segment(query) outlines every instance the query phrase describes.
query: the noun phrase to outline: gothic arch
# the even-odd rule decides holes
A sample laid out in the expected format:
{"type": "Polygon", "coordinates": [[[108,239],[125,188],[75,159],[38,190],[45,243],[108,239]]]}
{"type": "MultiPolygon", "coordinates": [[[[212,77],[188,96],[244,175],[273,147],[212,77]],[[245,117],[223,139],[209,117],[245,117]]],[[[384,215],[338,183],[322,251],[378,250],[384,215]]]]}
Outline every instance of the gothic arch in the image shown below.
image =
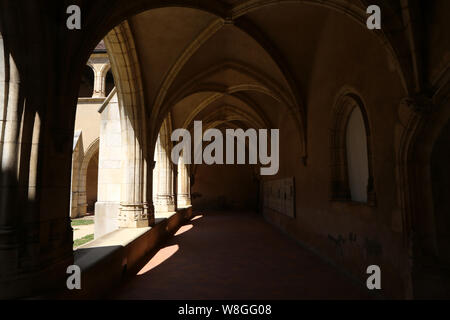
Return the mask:
{"type": "Polygon", "coordinates": [[[95,70],[93,66],[88,62],[84,67],[83,65],[82,76],[78,95],[79,97],[80,98],[90,98],[92,97],[94,93],[95,81],[95,70]]]}
{"type": "MultiPolygon", "coordinates": [[[[95,17],[91,15],[86,18],[88,27],[97,25],[100,17],[103,28],[93,28],[97,30],[88,42],[92,48],[107,30],[126,18],[149,10],[166,7],[184,7],[199,10],[218,18],[199,36],[187,48],[173,65],[160,88],[154,103],[156,114],[152,111],[149,115],[151,119],[150,126],[157,129],[158,117],[165,115],[159,111],[165,101],[168,90],[182,68],[199,47],[224,24],[234,25],[258,43],[277,65],[288,84],[290,94],[294,99],[293,105],[296,124],[299,128],[302,144],[302,155],[305,160],[307,156],[306,120],[306,110],[302,105],[298,85],[290,74],[284,58],[266,35],[249,21],[245,16],[248,13],[269,6],[281,5],[285,3],[295,3],[318,6],[335,11],[365,26],[367,16],[365,9],[367,5],[366,1],[349,4],[348,1],[340,0],[321,1],[317,0],[293,0],[277,1],[269,0],[245,1],[239,4],[227,6],[218,1],[186,1],[182,2],[176,1],[141,1],[137,3],[129,3],[124,1],[121,12],[115,8],[110,8],[107,12],[109,16],[95,17]]],[[[411,61],[410,57],[400,59],[399,56],[405,56],[400,49],[408,45],[408,41],[403,35],[397,36],[392,36],[390,31],[393,27],[397,29],[403,27],[403,22],[391,13],[395,10],[388,3],[382,0],[383,11],[388,13],[390,17],[395,17],[389,20],[384,30],[374,31],[378,40],[388,53],[396,67],[403,86],[406,92],[412,92],[414,87],[414,80],[408,65],[411,61]]],[[[150,150],[154,149],[152,145],[156,139],[157,132],[152,132],[150,150]]]]}
{"type": "Polygon", "coordinates": [[[79,174],[79,179],[80,183],[79,188],[79,205],[83,210],[86,214],[86,209],[88,205],[87,200],[87,183],[88,167],[94,155],[99,152],[100,143],[100,139],[98,138],[92,142],[89,146],[83,158],[79,174]]]}
{"type": "MultiPolygon", "coordinates": [[[[48,15],[39,15],[41,5],[30,2],[25,4],[7,2],[0,4],[1,33],[6,32],[7,45],[0,39],[0,63],[1,76],[0,91],[4,93],[1,116],[0,135],[8,134],[16,140],[11,143],[0,143],[0,159],[2,167],[2,186],[8,186],[7,191],[2,193],[0,218],[2,238],[0,246],[7,249],[0,252],[0,259],[7,257],[5,265],[0,266],[0,273],[6,270],[6,279],[29,278],[36,288],[47,287],[43,282],[53,283],[55,279],[40,276],[56,269],[55,275],[64,275],[65,266],[73,262],[72,243],[68,213],[70,176],[68,172],[73,131],[76,97],[81,67],[96,44],[108,31],[129,16],[148,9],[167,6],[187,6],[208,12],[231,24],[238,15],[237,8],[231,9],[223,1],[205,0],[155,0],[128,1],[118,0],[113,7],[105,0],[99,0],[86,6],[85,24],[80,32],[68,31],[64,23],[55,25],[54,14],[63,12],[64,2],[51,9],[48,15]],[[20,203],[26,203],[22,215],[12,214],[20,203]],[[41,66],[30,57],[48,57],[41,66]],[[27,22],[19,27],[15,26],[20,19],[27,22]],[[42,81],[42,76],[47,77],[48,81],[42,81]],[[37,233],[40,241],[38,245],[36,238],[37,233]],[[53,202],[56,197],[62,201],[53,202]]],[[[427,98],[413,97],[409,104],[406,121],[401,124],[400,142],[398,147],[400,199],[406,227],[411,226],[408,232],[415,239],[414,248],[427,242],[422,239],[420,219],[422,215],[429,216],[429,212],[424,213],[420,204],[422,197],[429,199],[429,194],[421,195],[421,181],[428,183],[426,173],[419,168],[421,159],[428,151],[427,141],[432,143],[436,138],[429,123],[439,123],[445,116],[443,100],[434,95],[433,115],[428,115],[427,98]]],[[[123,199],[124,208],[142,212],[145,218],[145,201],[152,183],[147,183],[148,174],[146,170],[153,148],[145,151],[146,146],[151,146],[156,137],[150,134],[154,128],[146,128],[137,120],[148,118],[139,84],[126,82],[131,79],[141,78],[127,72],[116,71],[126,76],[121,78],[120,101],[133,101],[125,105],[135,107],[124,112],[127,131],[127,154],[136,161],[130,161],[128,178],[137,184],[126,184],[132,197],[123,199]]],[[[381,32],[382,43],[393,48],[395,64],[401,65],[399,73],[407,93],[413,95],[412,76],[414,65],[409,63],[412,54],[403,31],[409,21],[390,12],[386,29],[381,32]]],[[[358,11],[359,19],[363,17],[361,9],[369,1],[363,0],[350,2],[345,0],[300,0],[296,2],[338,8],[343,15],[354,16],[354,10],[358,11]]],[[[123,34],[117,35],[117,53],[130,56],[134,47],[125,26],[123,34]]],[[[274,1],[251,1],[241,3],[258,9],[264,5],[286,2],[274,1]]],[[[136,59],[127,57],[129,64],[122,64],[140,72],[136,59]]],[[[26,288],[20,295],[30,295],[34,288],[26,288]]],[[[18,296],[16,289],[12,287],[11,296],[18,296]]],[[[387,4],[386,0],[378,0],[378,4],[387,4]]],[[[422,206],[429,206],[427,199],[422,206]]],[[[429,248],[434,247],[431,239],[429,248]]],[[[244,23],[241,28],[249,28],[244,23]]],[[[412,1],[402,1],[406,4],[412,1]]]]}
{"type": "MultiPolygon", "coordinates": [[[[365,9],[369,5],[367,1],[361,0],[359,4],[350,4],[344,0],[331,0],[327,1],[317,0],[286,0],[282,1],[268,0],[249,0],[233,6],[229,6],[219,1],[206,0],[200,1],[189,0],[181,2],[177,0],[167,1],[142,1],[131,3],[123,0],[123,4],[105,11],[104,15],[97,16],[92,14],[87,17],[86,26],[98,30],[89,41],[91,49],[97,44],[107,31],[125,19],[148,10],[166,7],[186,7],[206,12],[220,19],[221,23],[234,24],[253,38],[267,51],[274,57],[281,57],[275,47],[271,46],[268,38],[260,31],[256,31],[246,23],[239,23],[245,15],[253,11],[269,6],[281,5],[285,3],[296,3],[323,7],[340,13],[362,25],[366,22],[367,16],[365,9]],[[98,28],[100,18],[102,22],[102,28],[98,28]],[[116,8],[122,8],[121,12],[116,8]]],[[[387,52],[393,59],[406,92],[412,92],[414,88],[412,77],[408,71],[409,59],[400,59],[401,54],[400,47],[407,44],[407,38],[399,36],[394,36],[390,33],[390,29],[399,29],[403,27],[403,22],[399,19],[395,18],[394,9],[387,1],[380,1],[379,5],[383,6],[383,11],[392,18],[383,30],[377,31],[375,33],[380,43],[385,47],[387,52]]],[[[289,75],[285,73],[292,90],[296,95],[296,85],[289,75]]],[[[288,70],[282,63],[278,66],[284,71],[288,70]]],[[[103,8],[102,4],[98,3],[99,8],[103,8]]]]}
{"type": "Polygon", "coordinates": [[[187,96],[200,91],[215,91],[225,93],[232,93],[245,90],[245,89],[257,91],[268,95],[289,107],[291,107],[295,104],[292,95],[281,87],[267,75],[261,71],[244,65],[238,61],[224,61],[201,72],[195,77],[187,82],[181,87],[176,89],[172,99],[171,98],[167,104],[168,108],[187,96]],[[244,75],[251,79],[251,82],[235,84],[230,86],[225,86],[218,84],[203,80],[214,75],[216,75],[228,70],[235,71],[244,75]]]}
{"type": "MultiPolygon", "coordinates": [[[[189,96],[203,92],[211,92],[211,96],[195,107],[184,122],[183,127],[187,127],[195,117],[199,113],[206,108],[212,103],[227,95],[232,95],[238,99],[243,100],[240,94],[248,92],[255,92],[260,93],[269,97],[280,103],[287,108],[292,115],[301,144],[302,155],[305,159],[307,155],[306,148],[306,141],[305,122],[304,115],[296,105],[296,99],[288,92],[278,85],[262,72],[248,67],[236,61],[225,61],[200,73],[181,87],[176,90],[172,98],[166,104],[165,108],[167,110],[189,96]],[[204,80],[213,75],[219,74],[226,70],[233,70],[247,76],[252,82],[238,83],[227,87],[217,83],[205,82],[204,80]]],[[[272,127],[267,117],[258,106],[248,101],[244,101],[255,113],[262,113],[256,117],[263,121],[268,128],[272,127]]]]}
{"type": "MultiPolygon", "coordinates": [[[[217,116],[223,113],[234,116],[240,116],[241,119],[245,119],[252,124],[254,128],[271,128],[269,122],[265,121],[260,115],[256,113],[252,114],[251,113],[247,114],[244,109],[235,105],[224,104],[215,109],[215,110],[208,118],[218,118],[217,116]]],[[[183,125],[183,128],[187,129],[192,126],[195,118],[203,109],[207,107],[207,105],[205,106],[200,105],[199,108],[194,109],[189,115],[183,125]]]]}
{"type": "Polygon", "coordinates": [[[353,89],[345,88],[338,94],[332,113],[330,132],[330,160],[331,176],[330,199],[336,201],[352,201],[349,183],[349,171],[347,157],[346,135],[347,131],[347,126],[350,116],[356,107],[360,110],[363,118],[367,144],[368,171],[367,192],[367,204],[373,207],[376,203],[376,198],[374,185],[372,157],[371,137],[371,133],[368,115],[363,102],[359,95],[353,89]]]}
{"type": "Polygon", "coordinates": [[[211,95],[198,105],[195,108],[184,122],[183,127],[185,127],[192,121],[193,117],[212,103],[227,95],[231,95],[240,100],[251,108],[254,112],[262,114],[260,116],[269,124],[267,117],[255,103],[241,96],[241,93],[250,92],[258,92],[271,97],[277,101],[282,103],[288,107],[294,115],[295,119],[299,118],[299,114],[292,108],[289,107],[293,104],[292,99],[287,92],[280,88],[268,77],[259,71],[253,70],[235,61],[225,61],[202,72],[174,92],[173,97],[166,102],[163,110],[164,114],[171,108],[184,99],[197,93],[206,92],[211,92],[211,95]],[[218,83],[211,83],[203,79],[219,74],[227,70],[232,70],[240,73],[246,76],[250,79],[247,83],[241,83],[230,86],[225,86],[218,83]]]}
{"type": "MultiPolygon", "coordinates": [[[[363,27],[366,27],[367,14],[365,10],[370,4],[365,0],[360,0],[361,6],[356,5],[344,0],[330,0],[326,1],[310,0],[248,0],[241,4],[237,5],[231,9],[231,13],[232,19],[237,19],[245,15],[250,12],[269,6],[279,5],[285,3],[300,3],[319,6],[338,12],[353,20],[363,27]]],[[[406,59],[401,59],[399,51],[399,43],[405,44],[407,39],[396,38],[389,34],[389,31],[384,28],[381,30],[376,30],[375,34],[381,44],[385,49],[387,53],[393,60],[402,82],[402,84],[406,92],[412,92],[414,89],[414,80],[408,72],[408,67],[406,59]]],[[[383,5],[383,13],[393,17],[393,8],[387,3],[383,1],[378,5],[383,5]]],[[[389,23],[389,27],[394,28],[402,28],[403,22],[393,18],[389,23]]]]}
{"type": "MultiPolygon", "coordinates": [[[[233,113],[226,119],[214,117],[210,117],[207,122],[203,124],[203,132],[209,129],[214,129],[227,128],[236,130],[241,129],[245,131],[248,129],[264,129],[264,127],[258,127],[256,122],[251,119],[241,117],[239,114],[233,113]]],[[[197,172],[199,165],[193,162],[189,165],[190,180],[195,181],[195,176],[197,172]]],[[[192,155],[196,152],[203,155],[203,145],[199,145],[193,148],[192,155]]],[[[246,152],[247,154],[249,151],[249,144],[246,138],[245,141],[239,140],[240,142],[244,144],[246,152]]],[[[262,164],[255,164],[254,167],[259,168],[262,164]]],[[[224,145],[226,142],[224,139],[224,145]]],[[[194,159],[194,156],[191,157],[194,159]]],[[[258,176],[259,172],[258,173],[256,176],[258,176]]],[[[225,164],[225,157],[224,162],[225,164]]]]}

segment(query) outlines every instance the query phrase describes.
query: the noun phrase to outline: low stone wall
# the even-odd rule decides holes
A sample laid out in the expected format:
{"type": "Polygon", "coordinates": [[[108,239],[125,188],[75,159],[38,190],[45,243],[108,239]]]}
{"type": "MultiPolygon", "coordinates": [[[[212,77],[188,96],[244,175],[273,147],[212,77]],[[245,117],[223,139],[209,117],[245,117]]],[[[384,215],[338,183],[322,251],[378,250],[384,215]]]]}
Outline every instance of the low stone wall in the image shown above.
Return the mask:
{"type": "Polygon", "coordinates": [[[74,251],[74,264],[79,266],[81,270],[81,290],[64,290],[64,291],[52,296],[52,298],[63,299],[97,299],[102,297],[106,293],[118,285],[128,276],[134,275],[139,269],[144,258],[148,259],[152,254],[156,253],[162,244],[176,232],[181,225],[192,217],[192,207],[179,209],[168,218],[158,219],[154,226],[146,228],[132,229],[120,229],[110,233],[83,246],[74,251]]]}

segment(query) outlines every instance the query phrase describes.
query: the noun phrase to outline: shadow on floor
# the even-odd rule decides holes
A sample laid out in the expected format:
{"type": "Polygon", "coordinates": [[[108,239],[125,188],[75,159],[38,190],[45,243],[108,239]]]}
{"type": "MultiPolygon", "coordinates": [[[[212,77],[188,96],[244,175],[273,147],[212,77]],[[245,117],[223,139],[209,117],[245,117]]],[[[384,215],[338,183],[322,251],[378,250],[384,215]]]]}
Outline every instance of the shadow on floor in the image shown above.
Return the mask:
{"type": "Polygon", "coordinates": [[[177,233],[158,251],[147,257],[142,268],[107,297],[107,299],[177,299],[181,300],[228,299],[275,299],[291,300],[304,299],[370,299],[369,293],[313,254],[282,234],[256,214],[248,213],[209,213],[196,214],[193,219],[179,229],[177,233]]]}

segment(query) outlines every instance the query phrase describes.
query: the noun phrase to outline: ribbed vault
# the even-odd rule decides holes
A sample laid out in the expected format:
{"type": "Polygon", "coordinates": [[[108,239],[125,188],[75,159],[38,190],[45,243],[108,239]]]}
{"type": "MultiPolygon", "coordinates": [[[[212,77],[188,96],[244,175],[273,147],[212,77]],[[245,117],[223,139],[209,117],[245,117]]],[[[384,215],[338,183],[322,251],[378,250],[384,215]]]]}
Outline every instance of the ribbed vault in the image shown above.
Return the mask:
{"type": "MultiPolygon", "coordinates": [[[[180,99],[197,92],[209,90],[228,94],[240,91],[258,91],[282,100],[295,123],[302,146],[302,156],[307,157],[307,95],[309,78],[314,64],[314,54],[320,53],[320,39],[328,33],[327,26],[334,24],[336,20],[345,20],[348,28],[364,30],[367,16],[365,10],[367,6],[366,1],[350,0],[332,0],[328,1],[308,0],[297,0],[275,1],[271,0],[225,1],[135,1],[131,3],[118,0],[115,6],[109,5],[106,17],[101,17],[102,25],[111,26],[127,17],[136,43],[136,49],[142,70],[148,118],[149,135],[154,141],[164,117],[180,99]],[[252,82],[241,81],[238,85],[231,85],[226,82],[233,77],[231,70],[256,80],[252,82]],[[302,51],[292,50],[294,44],[302,51]],[[224,76],[225,68],[231,74],[224,76]],[[297,41],[304,45],[297,46],[297,41]],[[218,82],[217,75],[222,76],[218,82]]],[[[364,41],[377,48],[398,72],[399,80],[407,92],[413,87],[414,79],[409,78],[407,65],[412,59],[397,59],[403,53],[397,47],[405,48],[406,39],[393,36],[387,29],[366,36],[364,41]]],[[[397,10],[397,6],[383,1],[377,1],[389,18],[385,29],[401,25],[389,12],[397,10]]],[[[106,32],[97,27],[94,36],[106,32]]],[[[92,17],[88,15],[86,24],[90,26],[92,17]]]]}

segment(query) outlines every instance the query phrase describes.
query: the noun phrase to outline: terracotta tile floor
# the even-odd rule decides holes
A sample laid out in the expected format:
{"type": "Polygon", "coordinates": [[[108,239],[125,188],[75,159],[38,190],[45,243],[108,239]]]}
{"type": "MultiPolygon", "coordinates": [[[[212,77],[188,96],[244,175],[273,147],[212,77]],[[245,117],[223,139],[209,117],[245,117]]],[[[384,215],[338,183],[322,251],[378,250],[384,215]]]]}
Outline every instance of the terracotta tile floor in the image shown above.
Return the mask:
{"type": "Polygon", "coordinates": [[[107,298],[116,299],[178,299],[182,300],[213,299],[355,299],[368,298],[368,292],[357,285],[315,256],[281,233],[257,215],[245,213],[198,213],[197,217],[179,230],[175,236],[152,258],[138,274],[127,281],[107,298]]]}

